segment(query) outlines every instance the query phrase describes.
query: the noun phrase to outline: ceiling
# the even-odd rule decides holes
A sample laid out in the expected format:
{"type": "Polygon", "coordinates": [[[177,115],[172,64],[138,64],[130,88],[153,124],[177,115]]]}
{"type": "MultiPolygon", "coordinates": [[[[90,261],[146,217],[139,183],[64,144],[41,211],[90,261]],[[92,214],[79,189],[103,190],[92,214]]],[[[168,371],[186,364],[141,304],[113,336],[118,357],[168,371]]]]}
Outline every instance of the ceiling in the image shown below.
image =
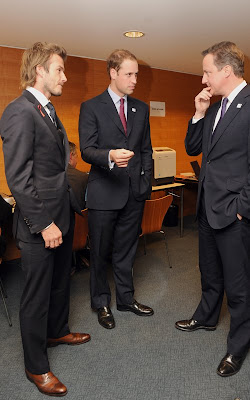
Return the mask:
{"type": "Polygon", "coordinates": [[[27,0],[1,1],[0,30],[0,46],[27,48],[37,41],[55,42],[65,47],[68,54],[90,58],[101,59],[106,59],[113,50],[119,48],[125,48],[134,53],[140,62],[156,68],[201,75],[202,71],[201,64],[202,60],[201,51],[213,44],[225,40],[234,41],[250,59],[250,4],[249,0],[212,0],[206,1],[190,0],[125,0],[121,1],[109,0],[45,0],[41,1],[27,0]],[[146,35],[140,39],[131,39],[123,37],[123,32],[133,29],[142,30],[146,35]]]}

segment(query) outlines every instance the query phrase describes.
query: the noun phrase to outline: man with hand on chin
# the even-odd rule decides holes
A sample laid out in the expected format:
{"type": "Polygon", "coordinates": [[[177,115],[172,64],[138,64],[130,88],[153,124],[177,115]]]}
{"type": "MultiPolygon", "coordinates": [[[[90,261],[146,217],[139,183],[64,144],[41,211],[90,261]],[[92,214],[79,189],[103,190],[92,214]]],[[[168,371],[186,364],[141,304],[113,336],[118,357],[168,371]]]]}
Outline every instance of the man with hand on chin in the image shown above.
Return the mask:
{"type": "Polygon", "coordinates": [[[61,96],[63,84],[67,81],[64,71],[64,62],[67,56],[65,49],[55,44],[38,42],[24,52],[21,67],[21,83],[24,90],[21,96],[9,104],[3,114],[0,124],[0,131],[3,143],[6,176],[9,187],[16,201],[13,226],[13,232],[21,251],[22,267],[24,275],[24,287],[21,299],[20,322],[24,354],[26,376],[43,394],[53,396],[62,396],[67,393],[67,389],[50,370],[46,347],[56,346],[60,344],[76,345],[90,341],[90,335],[82,333],[71,333],[68,326],[69,306],[69,293],[73,234],[74,230],[74,211],[81,212],[73,193],[67,182],[66,173],[70,152],[66,133],[50,100],[51,96],[61,96]]]}
{"type": "Polygon", "coordinates": [[[139,237],[144,204],[151,191],[152,149],[150,135],[148,106],[141,101],[130,97],[137,83],[138,65],[135,55],[126,50],[116,50],[109,57],[107,61],[107,69],[111,80],[109,88],[102,94],[86,102],[82,103],[79,122],[80,145],[83,160],[91,164],[87,190],[87,201],[90,238],[91,290],[91,304],[93,309],[97,311],[99,323],[105,328],[110,329],[115,328],[115,321],[110,308],[111,294],[107,278],[107,267],[111,257],[113,266],[116,289],[116,302],[118,311],[129,311],[141,316],[149,316],[153,314],[152,308],[138,303],[134,298],[133,275],[133,265],[139,237]]]}
{"type": "Polygon", "coordinates": [[[193,156],[203,153],[197,201],[197,213],[199,224],[199,265],[201,274],[202,292],[201,301],[191,319],[176,322],[175,327],[181,330],[190,332],[200,329],[214,331],[217,326],[225,290],[231,319],[230,328],[227,341],[227,353],[222,359],[217,369],[217,373],[224,378],[233,375],[239,371],[249,348],[250,338],[250,180],[250,88],[243,78],[244,70],[244,53],[231,42],[221,42],[211,47],[203,52],[203,74],[202,83],[207,86],[195,98],[195,115],[189,123],[185,144],[188,155],[193,156]],[[210,101],[213,95],[222,95],[222,100],[210,106],[210,101]]]}

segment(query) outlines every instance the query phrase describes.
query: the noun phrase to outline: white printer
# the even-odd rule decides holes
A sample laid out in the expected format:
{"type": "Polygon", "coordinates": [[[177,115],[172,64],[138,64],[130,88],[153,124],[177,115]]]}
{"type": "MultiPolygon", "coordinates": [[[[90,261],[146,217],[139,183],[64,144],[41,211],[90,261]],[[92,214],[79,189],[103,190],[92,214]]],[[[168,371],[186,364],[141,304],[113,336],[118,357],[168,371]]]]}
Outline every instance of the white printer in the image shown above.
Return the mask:
{"type": "Polygon", "coordinates": [[[168,147],[153,147],[153,162],[152,185],[154,186],[168,184],[173,182],[176,174],[176,151],[168,147]]]}

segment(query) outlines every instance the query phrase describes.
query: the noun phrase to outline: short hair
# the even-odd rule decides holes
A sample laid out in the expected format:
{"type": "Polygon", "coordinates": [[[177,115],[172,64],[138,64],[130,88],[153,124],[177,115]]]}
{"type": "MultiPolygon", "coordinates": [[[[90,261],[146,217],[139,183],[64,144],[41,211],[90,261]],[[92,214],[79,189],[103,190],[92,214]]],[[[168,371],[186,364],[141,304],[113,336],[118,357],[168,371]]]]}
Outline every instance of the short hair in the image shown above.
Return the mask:
{"type": "Polygon", "coordinates": [[[34,86],[36,79],[36,69],[37,65],[42,65],[48,73],[49,70],[49,60],[52,55],[56,54],[60,56],[66,62],[67,55],[66,50],[62,47],[56,44],[52,43],[41,42],[37,42],[30,48],[25,50],[22,57],[20,72],[21,87],[25,89],[28,86],[34,86]]]}
{"type": "Polygon", "coordinates": [[[234,74],[238,77],[242,77],[244,73],[244,53],[237,47],[235,43],[228,41],[223,41],[212,46],[202,52],[204,58],[207,54],[212,54],[214,57],[214,63],[220,71],[225,65],[229,65],[232,67],[234,74]]]}
{"type": "Polygon", "coordinates": [[[114,69],[118,72],[120,68],[122,63],[125,59],[129,59],[134,61],[138,61],[137,60],[136,56],[129,51],[127,50],[121,49],[119,50],[120,49],[113,51],[110,55],[107,60],[107,71],[110,77],[110,69],[114,69]]]}
{"type": "Polygon", "coordinates": [[[74,154],[76,151],[76,144],[74,143],[69,141],[70,153],[74,154]]]}

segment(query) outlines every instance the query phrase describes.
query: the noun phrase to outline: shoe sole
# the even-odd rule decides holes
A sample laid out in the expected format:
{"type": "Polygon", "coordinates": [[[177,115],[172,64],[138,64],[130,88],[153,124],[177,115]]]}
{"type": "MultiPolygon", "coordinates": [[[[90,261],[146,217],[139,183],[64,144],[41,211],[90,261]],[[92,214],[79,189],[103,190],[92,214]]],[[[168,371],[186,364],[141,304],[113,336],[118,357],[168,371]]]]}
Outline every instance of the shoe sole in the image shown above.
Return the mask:
{"type": "Polygon", "coordinates": [[[154,313],[154,311],[153,311],[149,313],[145,313],[137,312],[128,308],[123,308],[117,307],[117,310],[123,312],[131,312],[139,316],[152,316],[154,313]]]}
{"type": "Polygon", "coordinates": [[[55,347],[59,345],[69,345],[74,346],[83,344],[88,342],[92,339],[90,337],[89,339],[76,343],[59,342],[55,343],[49,343],[47,344],[47,348],[55,347]]]}
{"type": "Polygon", "coordinates": [[[44,394],[45,395],[57,397],[62,397],[66,395],[67,395],[68,391],[65,391],[67,392],[61,394],[55,393],[48,393],[41,390],[35,383],[27,374],[26,372],[26,376],[28,380],[36,386],[40,393],[44,394]]]}
{"type": "Polygon", "coordinates": [[[189,332],[191,332],[201,329],[208,331],[215,331],[216,329],[216,327],[210,327],[202,326],[192,329],[188,329],[180,327],[179,326],[175,324],[175,327],[179,330],[189,332]]]}

